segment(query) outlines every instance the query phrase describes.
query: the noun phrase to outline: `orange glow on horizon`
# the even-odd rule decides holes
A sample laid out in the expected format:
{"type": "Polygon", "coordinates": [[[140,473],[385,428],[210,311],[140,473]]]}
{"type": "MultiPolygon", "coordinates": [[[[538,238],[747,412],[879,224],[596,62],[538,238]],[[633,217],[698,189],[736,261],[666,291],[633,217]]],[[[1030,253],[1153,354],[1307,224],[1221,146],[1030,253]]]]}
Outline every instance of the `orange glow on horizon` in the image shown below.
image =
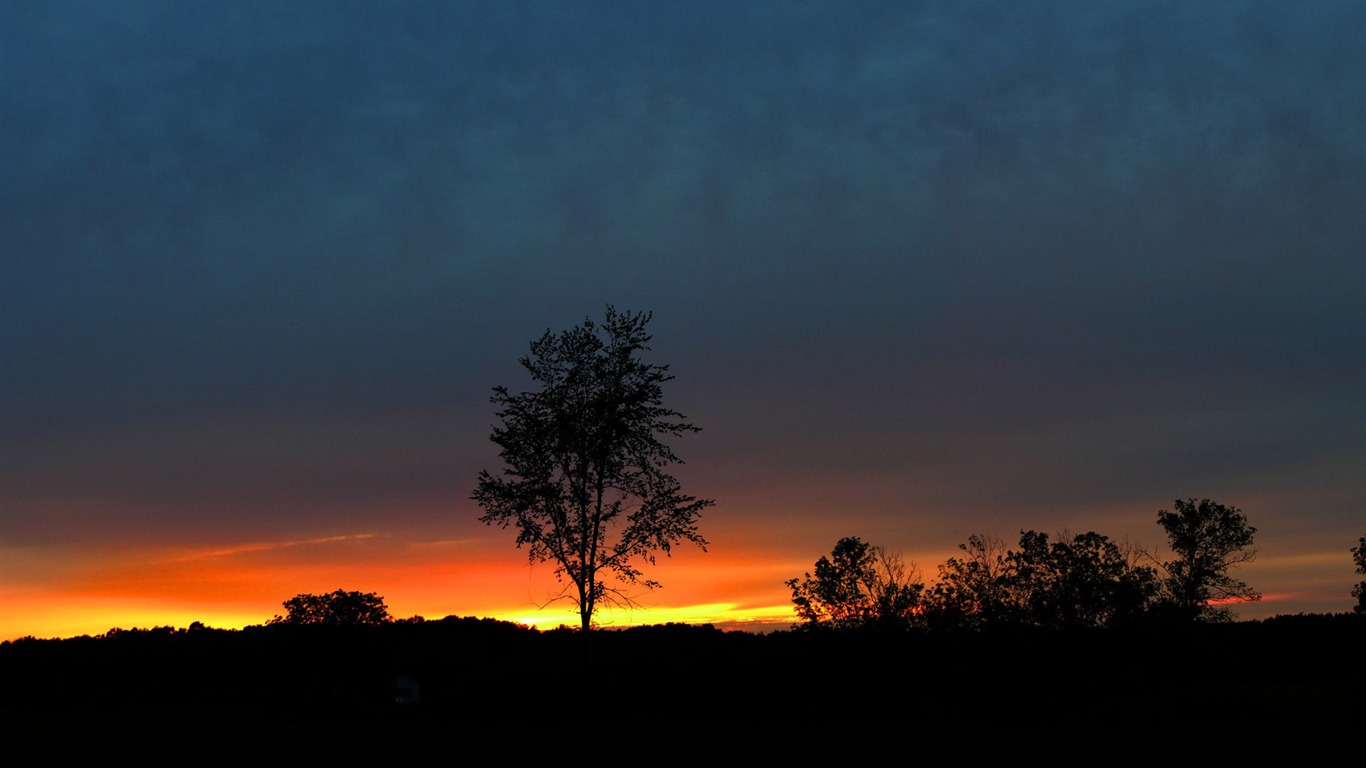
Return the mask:
{"type": "MultiPolygon", "coordinates": [[[[194,622],[225,630],[266,623],[283,610],[281,603],[297,594],[352,590],[380,594],[394,618],[464,616],[499,619],[544,629],[579,625],[577,613],[547,564],[530,565],[500,532],[477,531],[479,535],[430,537],[363,531],[317,532],[284,540],[90,549],[83,546],[0,547],[0,640],[101,634],[113,628],[187,627],[194,622]]],[[[724,531],[708,552],[684,548],[646,568],[664,587],[630,592],[634,609],[603,608],[594,619],[600,627],[615,628],[675,622],[763,632],[789,628],[796,620],[784,582],[807,571],[824,550],[791,557],[738,537],[727,541],[724,531]]],[[[1312,553],[1260,560],[1245,576],[1253,585],[1279,583],[1258,602],[1237,601],[1231,606],[1239,619],[1265,619],[1295,603],[1297,611],[1336,612],[1352,609],[1350,563],[1339,578],[1326,578],[1309,566],[1337,555],[1312,553]]],[[[933,581],[935,552],[917,552],[926,582],[933,581]]]]}
{"type": "MultiPolygon", "coordinates": [[[[6,612],[0,626],[0,641],[31,637],[47,639],[102,635],[112,629],[186,628],[196,621],[210,628],[237,630],[250,626],[266,624],[281,608],[261,612],[256,605],[214,604],[76,596],[55,598],[43,595],[5,595],[6,612]],[[22,624],[12,619],[22,616],[22,624]]],[[[762,632],[789,628],[794,620],[790,605],[748,608],[724,604],[713,604],[628,610],[604,609],[595,618],[595,626],[608,629],[668,623],[711,624],[723,629],[762,632]]],[[[420,614],[431,621],[450,615],[497,619],[545,630],[561,626],[578,627],[578,613],[568,604],[562,608],[529,609],[523,608],[471,612],[425,613],[390,612],[397,620],[420,614]]]]}
{"type": "MultiPolygon", "coordinates": [[[[320,536],[291,541],[243,543],[204,547],[156,547],[105,551],[97,557],[59,547],[5,549],[0,560],[0,641],[28,636],[54,638],[102,634],[113,628],[187,627],[195,621],[214,628],[235,629],[266,623],[283,610],[281,603],[294,595],[346,589],[380,594],[394,618],[464,616],[499,619],[542,628],[579,625],[577,613],[546,564],[532,566],[503,544],[469,540],[407,541],[395,536],[361,533],[320,536]]],[[[634,608],[603,607],[594,619],[601,628],[677,622],[766,631],[789,628],[794,617],[781,583],[792,567],[773,563],[757,564],[701,552],[661,560],[650,572],[666,586],[658,590],[630,593],[634,608]]]]}

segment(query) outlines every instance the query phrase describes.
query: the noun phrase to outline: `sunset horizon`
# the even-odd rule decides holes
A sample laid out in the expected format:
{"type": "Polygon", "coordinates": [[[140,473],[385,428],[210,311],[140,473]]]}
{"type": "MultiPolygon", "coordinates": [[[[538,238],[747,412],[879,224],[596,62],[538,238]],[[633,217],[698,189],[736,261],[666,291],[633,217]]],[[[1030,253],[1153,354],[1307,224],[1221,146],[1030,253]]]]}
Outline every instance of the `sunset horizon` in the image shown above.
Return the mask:
{"type": "MultiPolygon", "coordinates": [[[[459,558],[460,542],[385,544],[386,537],[366,534],[225,548],[130,552],[122,563],[113,557],[93,567],[89,591],[56,592],[5,584],[0,640],[96,636],[114,630],[188,627],[196,622],[208,628],[237,630],[266,624],[283,613],[282,602],[300,593],[324,594],[338,589],[378,594],[394,620],[469,617],[506,621],[544,630],[577,625],[578,616],[569,593],[562,594],[549,564],[530,565],[509,543],[501,557],[497,540],[489,542],[481,566],[471,566],[459,558]],[[308,555],[306,568],[288,560],[280,564],[232,565],[235,560],[300,548],[347,548],[360,566],[346,564],[341,553],[308,555]],[[421,557],[398,554],[398,550],[426,550],[421,557]]],[[[662,582],[660,589],[634,591],[635,608],[605,607],[594,621],[606,629],[670,623],[709,624],[728,631],[787,631],[800,623],[784,581],[810,571],[817,557],[828,554],[829,547],[806,558],[761,563],[711,552],[681,552],[647,570],[662,582]]],[[[1356,582],[1349,547],[1343,551],[1281,558],[1264,552],[1235,573],[1264,593],[1260,601],[1231,601],[1236,621],[1255,621],[1284,615],[1346,613],[1353,611],[1352,587],[1356,582]],[[1336,580],[1323,580],[1319,572],[1337,573],[1336,580]]],[[[960,551],[946,548],[937,554],[899,552],[918,569],[924,582],[935,584],[935,567],[960,551]]]]}

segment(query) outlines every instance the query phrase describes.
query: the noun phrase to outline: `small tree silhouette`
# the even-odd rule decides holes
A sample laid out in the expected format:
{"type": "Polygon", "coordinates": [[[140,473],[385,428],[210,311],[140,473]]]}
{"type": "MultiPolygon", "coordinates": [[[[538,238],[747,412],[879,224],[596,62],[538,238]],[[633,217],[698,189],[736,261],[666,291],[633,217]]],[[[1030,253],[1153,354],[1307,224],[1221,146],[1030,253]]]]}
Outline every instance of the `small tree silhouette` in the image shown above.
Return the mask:
{"type": "Polygon", "coordinates": [[[303,593],[283,602],[286,612],[284,616],[276,615],[268,624],[348,626],[386,624],[392,620],[382,598],[374,593],[363,593],[356,591],[344,591],[339,589],[331,593],[318,595],[303,593]]]}
{"type": "Polygon", "coordinates": [[[980,629],[1005,625],[1017,621],[1015,601],[1011,598],[1008,574],[1008,551],[1000,539],[980,534],[972,534],[966,543],[958,545],[963,556],[950,558],[938,567],[939,581],[927,592],[926,619],[932,628],[945,630],[980,629]]]}
{"type": "Polygon", "coordinates": [[[815,563],[814,574],[808,571],[802,579],[791,579],[785,583],[792,591],[794,608],[803,622],[800,628],[906,628],[914,622],[923,589],[919,574],[913,565],[907,566],[899,555],[876,546],[870,546],[857,537],[845,537],[837,542],[830,557],[823,556],[815,563]]]}
{"type": "MultiPolygon", "coordinates": [[[[1359,541],[1358,546],[1352,549],[1356,573],[1366,575],[1366,536],[1362,536],[1359,541]]],[[[1362,580],[1353,588],[1352,595],[1358,598],[1358,602],[1353,611],[1359,614],[1366,614],[1366,580],[1362,580]]]]}

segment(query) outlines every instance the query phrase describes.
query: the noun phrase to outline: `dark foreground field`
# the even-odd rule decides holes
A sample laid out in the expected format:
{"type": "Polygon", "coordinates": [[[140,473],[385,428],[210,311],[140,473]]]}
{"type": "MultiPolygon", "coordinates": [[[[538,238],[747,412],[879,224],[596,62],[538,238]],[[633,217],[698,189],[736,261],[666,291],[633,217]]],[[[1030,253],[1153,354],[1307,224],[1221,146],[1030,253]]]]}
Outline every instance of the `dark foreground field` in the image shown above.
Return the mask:
{"type": "Polygon", "coordinates": [[[348,630],[259,626],[242,630],[133,630],[99,638],[17,641],[0,646],[1,735],[12,751],[26,744],[56,756],[88,749],[91,754],[175,757],[208,762],[233,754],[385,756],[386,761],[438,752],[452,759],[482,755],[475,764],[556,762],[577,755],[602,763],[765,765],[913,761],[919,756],[1137,763],[1199,755],[1254,759],[1291,751],[1300,760],[1343,752],[1359,757],[1366,718],[1366,616],[1286,616],[1262,622],[1126,633],[899,636],[725,633],[710,627],[664,626],[594,633],[540,632],[490,620],[456,619],[348,630]]]}

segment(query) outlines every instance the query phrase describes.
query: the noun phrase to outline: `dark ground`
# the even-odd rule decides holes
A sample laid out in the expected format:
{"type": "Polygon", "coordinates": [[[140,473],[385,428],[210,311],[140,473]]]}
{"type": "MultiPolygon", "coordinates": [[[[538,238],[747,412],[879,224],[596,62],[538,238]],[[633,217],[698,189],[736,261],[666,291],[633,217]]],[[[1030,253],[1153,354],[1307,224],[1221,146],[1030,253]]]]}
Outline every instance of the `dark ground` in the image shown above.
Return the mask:
{"type": "Polygon", "coordinates": [[[0,735],[12,751],[24,745],[65,754],[171,756],[211,763],[230,754],[369,755],[390,760],[404,754],[483,755],[478,761],[545,762],[576,755],[670,764],[782,765],[862,762],[930,756],[1134,763],[1200,755],[1253,762],[1287,750],[1299,760],[1342,752],[1360,757],[1366,725],[1366,615],[1295,616],[1193,628],[1080,634],[876,635],[787,632],[760,635],[675,625],[597,632],[588,638],[566,631],[539,632],[492,620],[458,619],[346,629],[270,626],[240,630],[129,630],[97,638],[16,641],[0,645],[0,735]],[[418,703],[395,702],[402,675],[419,683],[418,703]]]}

